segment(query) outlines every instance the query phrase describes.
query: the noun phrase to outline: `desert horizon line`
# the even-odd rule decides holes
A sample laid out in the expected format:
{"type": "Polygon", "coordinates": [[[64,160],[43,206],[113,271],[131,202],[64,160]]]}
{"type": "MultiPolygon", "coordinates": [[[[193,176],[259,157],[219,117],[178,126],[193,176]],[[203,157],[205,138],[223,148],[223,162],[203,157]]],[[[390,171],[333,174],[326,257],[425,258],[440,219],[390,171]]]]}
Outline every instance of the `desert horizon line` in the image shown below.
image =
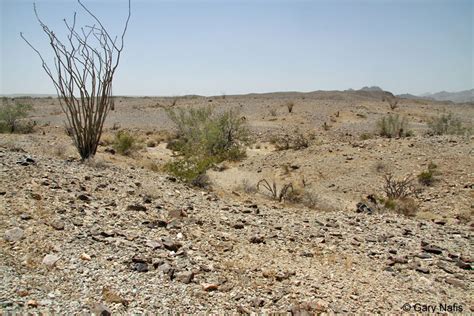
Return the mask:
{"type": "MultiPolygon", "coordinates": [[[[363,86],[362,88],[356,89],[352,88],[342,89],[320,89],[304,91],[305,90],[281,90],[259,91],[236,93],[230,93],[222,92],[218,94],[201,94],[197,93],[175,94],[113,94],[114,97],[162,97],[166,98],[195,96],[198,97],[210,97],[233,96],[243,96],[257,94],[256,95],[286,93],[294,93],[305,94],[317,92],[340,92],[361,91],[375,89],[371,91],[382,91],[389,92],[395,95],[410,95],[422,97],[428,95],[439,93],[459,93],[474,90],[474,87],[467,89],[455,91],[442,90],[433,92],[427,92],[419,94],[415,94],[407,92],[395,93],[390,90],[387,90],[378,86],[363,86]]],[[[5,93],[0,95],[0,97],[57,97],[57,93],[5,93]]]]}

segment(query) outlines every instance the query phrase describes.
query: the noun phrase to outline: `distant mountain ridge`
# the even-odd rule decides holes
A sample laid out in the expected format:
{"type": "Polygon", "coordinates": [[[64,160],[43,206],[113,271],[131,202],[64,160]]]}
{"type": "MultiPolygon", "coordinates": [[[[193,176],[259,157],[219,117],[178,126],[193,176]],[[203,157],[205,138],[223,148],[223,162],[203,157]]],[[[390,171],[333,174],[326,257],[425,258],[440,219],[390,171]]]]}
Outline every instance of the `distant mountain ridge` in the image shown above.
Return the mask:
{"type": "Polygon", "coordinates": [[[55,94],[31,94],[27,93],[21,94],[22,93],[18,93],[16,94],[0,94],[0,97],[15,98],[29,97],[34,98],[40,98],[53,97],[57,97],[57,95],[55,94]]]}
{"type": "MultiPolygon", "coordinates": [[[[397,97],[407,99],[420,100],[451,101],[457,103],[474,102],[474,89],[467,90],[456,92],[451,92],[443,91],[435,93],[428,93],[421,95],[415,95],[407,93],[403,94],[398,94],[397,97]]],[[[331,93],[349,93],[352,95],[357,94],[357,95],[374,97],[386,94],[393,95],[391,92],[384,90],[378,86],[365,86],[357,90],[352,89],[342,90],[320,90],[308,92],[287,91],[239,94],[237,95],[253,95],[298,94],[331,93]]],[[[58,96],[54,94],[30,94],[27,93],[23,94],[6,94],[0,95],[0,97],[18,98],[25,97],[41,98],[48,97],[56,98],[58,96]]],[[[140,96],[129,96],[132,97],[142,97],[140,96]]],[[[119,94],[117,97],[121,97],[119,94]]]]}
{"type": "Polygon", "coordinates": [[[383,92],[384,90],[377,86],[373,86],[369,87],[367,86],[362,87],[364,88],[359,89],[359,91],[377,92],[383,92]]]}
{"type": "Polygon", "coordinates": [[[457,103],[474,102],[474,89],[469,89],[471,90],[467,90],[456,92],[451,92],[443,91],[435,93],[428,93],[418,96],[410,94],[401,94],[397,96],[399,97],[409,99],[424,99],[440,101],[451,101],[457,103]]]}
{"type": "Polygon", "coordinates": [[[451,92],[443,91],[431,94],[426,94],[422,96],[425,97],[431,98],[438,101],[443,101],[464,102],[474,102],[474,89],[469,89],[471,90],[467,90],[456,92],[451,92]]]}

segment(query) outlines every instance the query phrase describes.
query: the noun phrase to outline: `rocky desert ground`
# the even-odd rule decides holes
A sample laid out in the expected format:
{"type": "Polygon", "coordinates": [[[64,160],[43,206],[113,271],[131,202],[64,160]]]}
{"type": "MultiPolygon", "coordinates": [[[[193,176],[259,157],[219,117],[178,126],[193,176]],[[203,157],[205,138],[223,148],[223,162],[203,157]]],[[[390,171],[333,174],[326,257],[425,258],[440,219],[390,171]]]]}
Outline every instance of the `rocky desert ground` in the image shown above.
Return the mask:
{"type": "Polygon", "coordinates": [[[379,93],[363,91],[318,91],[309,93],[280,93],[218,96],[152,97],[116,97],[114,110],[108,115],[102,145],[93,161],[81,162],[64,127],[65,116],[55,98],[35,98],[20,100],[34,105],[29,118],[37,123],[32,134],[0,134],[0,272],[0,309],[4,315],[19,313],[95,314],[100,315],[158,313],[216,314],[283,313],[303,314],[338,313],[474,313],[473,285],[474,137],[470,135],[429,135],[427,122],[445,113],[452,113],[468,126],[474,123],[474,104],[402,99],[393,111],[379,93]],[[166,108],[207,107],[217,110],[236,109],[249,127],[252,142],[246,149],[246,158],[237,162],[224,162],[207,172],[212,185],[206,189],[192,187],[165,173],[161,167],[177,155],[166,146],[175,128],[165,113],[166,108]],[[377,197],[383,197],[384,175],[390,174],[399,179],[412,176],[417,187],[409,217],[385,207],[372,206],[377,197]],[[391,112],[406,117],[412,137],[386,138],[376,135],[376,121],[391,112]],[[310,204],[273,200],[257,183],[264,179],[280,188],[286,184],[304,189],[311,198],[310,204]],[[126,157],[113,152],[107,140],[119,130],[129,130],[145,145],[126,157]],[[437,165],[436,181],[430,186],[419,185],[415,178],[431,165],[437,165]],[[309,143],[302,148],[279,148],[281,140],[291,140],[301,134],[309,143]],[[371,207],[370,211],[356,206],[360,202],[371,207]],[[291,114],[287,104],[293,104],[291,114]]]}

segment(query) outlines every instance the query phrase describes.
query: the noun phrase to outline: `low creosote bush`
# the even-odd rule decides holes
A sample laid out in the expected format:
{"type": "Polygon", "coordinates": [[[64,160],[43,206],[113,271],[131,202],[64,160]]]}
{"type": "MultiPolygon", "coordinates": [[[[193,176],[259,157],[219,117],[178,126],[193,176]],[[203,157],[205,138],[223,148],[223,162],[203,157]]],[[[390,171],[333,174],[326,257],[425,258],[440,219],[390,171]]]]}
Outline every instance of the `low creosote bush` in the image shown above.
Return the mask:
{"type": "Polygon", "coordinates": [[[34,123],[30,121],[26,121],[24,120],[32,109],[32,106],[28,104],[24,104],[15,102],[14,104],[10,103],[6,98],[1,99],[0,112],[0,133],[22,133],[24,134],[33,132],[34,123]]]}
{"type": "Polygon", "coordinates": [[[298,188],[288,192],[286,199],[287,202],[298,204],[301,204],[309,208],[313,209],[317,208],[318,204],[320,203],[319,198],[315,193],[305,188],[298,188]]]}
{"type": "Polygon", "coordinates": [[[431,186],[439,179],[435,176],[439,175],[439,171],[437,169],[437,165],[432,162],[428,165],[428,166],[427,170],[422,172],[417,176],[419,183],[424,185],[427,186],[431,186]]]}
{"type": "Polygon", "coordinates": [[[434,135],[443,135],[447,134],[452,135],[468,135],[472,133],[472,128],[464,126],[459,118],[455,117],[452,113],[447,113],[449,114],[444,114],[439,117],[433,119],[428,122],[428,126],[430,129],[429,134],[434,135]]]}
{"type": "Polygon", "coordinates": [[[416,215],[419,210],[419,206],[413,198],[405,196],[406,197],[393,198],[387,198],[379,197],[374,194],[367,196],[367,199],[364,199],[361,204],[369,207],[371,211],[381,212],[385,212],[387,211],[411,217],[416,215]]]}
{"type": "Polygon", "coordinates": [[[136,146],[137,142],[134,136],[130,133],[126,131],[120,131],[116,133],[114,141],[113,146],[117,153],[124,155],[129,155],[133,149],[136,149],[136,146]]]}
{"type": "Polygon", "coordinates": [[[373,134],[369,133],[362,133],[360,136],[360,140],[367,140],[373,138],[373,134]]]}
{"type": "Polygon", "coordinates": [[[301,150],[309,147],[310,143],[310,140],[315,138],[314,134],[305,135],[298,130],[296,130],[291,134],[287,134],[283,135],[275,136],[270,139],[270,142],[275,146],[276,150],[286,150],[290,149],[297,150],[301,150]]]}
{"type": "Polygon", "coordinates": [[[195,157],[185,157],[169,162],[164,166],[164,170],[170,173],[179,178],[185,182],[192,185],[204,188],[209,185],[209,179],[205,173],[216,161],[209,157],[205,158],[195,157]]]}
{"type": "Polygon", "coordinates": [[[388,209],[396,213],[411,217],[415,216],[419,209],[418,205],[414,199],[405,197],[406,198],[394,199],[389,199],[385,201],[384,206],[388,209]]]}
{"type": "Polygon", "coordinates": [[[249,143],[248,130],[244,122],[235,110],[231,110],[218,114],[214,113],[210,107],[205,108],[169,109],[167,113],[169,117],[175,124],[177,128],[177,138],[169,142],[168,148],[179,153],[181,157],[165,166],[165,170],[180,178],[186,182],[196,186],[204,187],[208,185],[208,179],[205,172],[214,165],[226,160],[235,161],[242,159],[245,155],[245,150],[244,145],[249,143]]]}
{"type": "Polygon", "coordinates": [[[407,137],[412,136],[412,132],[407,130],[408,123],[406,118],[401,117],[397,114],[394,115],[390,114],[384,117],[383,117],[377,122],[378,134],[383,137],[391,138],[400,137],[407,137]]]}

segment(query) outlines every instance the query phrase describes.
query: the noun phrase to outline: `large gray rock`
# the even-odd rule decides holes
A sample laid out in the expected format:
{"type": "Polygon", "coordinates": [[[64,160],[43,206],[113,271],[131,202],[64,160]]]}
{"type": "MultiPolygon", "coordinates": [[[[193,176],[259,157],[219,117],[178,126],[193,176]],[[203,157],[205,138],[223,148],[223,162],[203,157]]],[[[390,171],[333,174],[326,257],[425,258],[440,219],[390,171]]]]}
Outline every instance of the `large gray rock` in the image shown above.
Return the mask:
{"type": "Polygon", "coordinates": [[[24,236],[24,232],[21,228],[17,227],[15,227],[5,232],[4,237],[5,240],[15,242],[21,240],[24,236]]]}

